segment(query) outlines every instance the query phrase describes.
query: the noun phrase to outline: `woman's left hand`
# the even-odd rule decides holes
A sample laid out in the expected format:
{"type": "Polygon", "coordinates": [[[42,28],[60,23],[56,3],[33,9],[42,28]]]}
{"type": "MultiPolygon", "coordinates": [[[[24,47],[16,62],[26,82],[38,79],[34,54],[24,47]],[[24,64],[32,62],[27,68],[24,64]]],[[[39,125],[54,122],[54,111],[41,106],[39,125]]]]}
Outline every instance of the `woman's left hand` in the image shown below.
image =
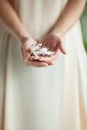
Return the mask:
{"type": "Polygon", "coordinates": [[[53,33],[49,35],[44,38],[41,42],[42,43],[48,48],[56,53],[50,57],[44,56],[46,57],[42,57],[42,56],[38,59],[41,61],[48,63],[53,63],[53,61],[57,59],[59,50],[61,51],[61,54],[62,52],[65,56],[66,52],[62,44],[62,40],[59,36],[54,33],[53,33]]]}

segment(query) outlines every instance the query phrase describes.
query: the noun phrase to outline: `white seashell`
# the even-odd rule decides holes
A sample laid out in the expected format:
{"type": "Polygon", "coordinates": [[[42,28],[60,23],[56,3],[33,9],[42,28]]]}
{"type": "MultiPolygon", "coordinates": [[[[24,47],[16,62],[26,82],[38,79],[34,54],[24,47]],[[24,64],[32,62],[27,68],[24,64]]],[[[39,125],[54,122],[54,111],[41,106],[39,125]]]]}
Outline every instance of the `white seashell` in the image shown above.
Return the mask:
{"type": "Polygon", "coordinates": [[[38,50],[40,49],[40,46],[35,46],[35,49],[38,50]]]}
{"type": "Polygon", "coordinates": [[[39,56],[39,51],[34,51],[33,54],[35,56],[39,56]]]}
{"type": "Polygon", "coordinates": [[[44,44],[40,43],[37,45],[41,47],[41,46],[44,44]]]}
{"type": "Polygon", "coordinates": [[[39,44],[33,45],[31,46],[30,51],[31,49],[31,54],[33,54],[35,56],[43,55],[47,55],[50,56],[54,54],[54,52],[53,51],[49,51],[47,47],[46,47],[41,43],[37,43],[39,44]]]}
{"type": "Polygon", "coordinates": [[[40,51],[41,54],[46,54],[47,52],[47,48],[41,48],[40,51]]]}

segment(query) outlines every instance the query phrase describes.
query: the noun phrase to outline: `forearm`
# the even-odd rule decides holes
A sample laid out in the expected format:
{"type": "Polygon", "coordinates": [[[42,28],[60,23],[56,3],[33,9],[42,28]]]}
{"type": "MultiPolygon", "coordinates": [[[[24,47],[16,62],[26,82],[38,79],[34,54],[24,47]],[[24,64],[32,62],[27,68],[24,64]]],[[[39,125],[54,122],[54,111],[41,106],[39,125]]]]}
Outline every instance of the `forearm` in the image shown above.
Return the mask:
{"type": "Polygon", "coordinates": [[[16,13],[16,12],[12,7],[9,1],[8,3],[8,0],[0,0],[0,17],[1,19],[8,29],[10,33],[12,33],[20,40],[22,40],[22,37],[25,36],[29,35],[27,30],[24,26],[16,13]]]}
{"type": "Polygon", "coordinates": [[[70,0],[65,8],[61,14],[59,18],[55,24],[53,28],[53,32],[58,33],[59,33],[60,36],[64,36],[77,21],[80,17],[83,11],[85,6],[86,0],[70,0]]]}

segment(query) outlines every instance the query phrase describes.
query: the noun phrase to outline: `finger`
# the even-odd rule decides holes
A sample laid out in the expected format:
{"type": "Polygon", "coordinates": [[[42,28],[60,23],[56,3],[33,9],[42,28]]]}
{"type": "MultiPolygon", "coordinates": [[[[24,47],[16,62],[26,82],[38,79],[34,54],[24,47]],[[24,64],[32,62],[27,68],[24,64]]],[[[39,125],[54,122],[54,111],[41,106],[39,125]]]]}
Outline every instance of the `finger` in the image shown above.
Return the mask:
{"type": "Polygon", "coordinates": [[[24,50],[22,48],[23,59],[25,63],[27,63],[28,57],[26,55],[24,50]]]}
{"type": "Polygon", "coordinates": [[[33,60],[36,61],[43,62],[49,65],[53,65],[54,64],[53,61],[48,61],[50,62],[46,61],[48,62],[37,60],[33,60]]]}
{"type": "Polygon", "coordinates": [[[23,56],[23,60],[25,58],[24,55],[23,48],[21,47],[22,54],[23,56]]]}
{"type": "Polygon", "coordinates": [[[29,59],[32,60],[39,60],[40,57],[38,56],[30,56],[29,59]]]}
{"type": "Polygon", "coordinates": [[[36,56],[38,57],[33,56],[28,59],[30,60],[34,61],[32,60],[37,61],[38,61],[42,62],[40,61],[45,62],[50,65],[53,64],[52,61],[53,60],[57,57],[57,53],[55,53],[55,55],[51,57],[44,57],[36,56]]]}
{"type": "Polygon", "coordinates": [[[24,62],[28,60],[27,59],[25,52],[23,48],[21,48],[22,53],[24,62]]]}
{"type": "Polygon", "coordinates": [[[49,57],[41,57],[40,56],[39,61],[45,62],[49,64],[53,62],[58,56],[58,50],[53,56],[49,57]]]}
{"type": "Polygon", "coordinates": [[[27,51],[23,49],[21,50],[23,50],[24,58],[28,59],[29,58],[31,57],[31,54],[27,51]]]}
{"type": "Polygon", "coordinates": [[[23,56],[23,58],[26,58],[26,54],[22,46],[21,48],[23,56]]]}
{"type": "Polygon", "coordinates": [[[32,61],[26,58],[25,59],[25,63],[28,65],[39,67],[44,67],[48,66],[48,64],[44,62],[34,60],[32,61]]]}
{"type": "Polygon", "coordinates": [[[62,44],[60,44],[60,48],[59,46],[60,51],[64,54],[66,54],[66,52],[62,44]]]}
{"type": "Polygon", "coordinates": [[[44,62],[36,61],[25,60],[26,64],[29,65],[37,67],[47,67],[48,65],[48,64],[44,62]]]}

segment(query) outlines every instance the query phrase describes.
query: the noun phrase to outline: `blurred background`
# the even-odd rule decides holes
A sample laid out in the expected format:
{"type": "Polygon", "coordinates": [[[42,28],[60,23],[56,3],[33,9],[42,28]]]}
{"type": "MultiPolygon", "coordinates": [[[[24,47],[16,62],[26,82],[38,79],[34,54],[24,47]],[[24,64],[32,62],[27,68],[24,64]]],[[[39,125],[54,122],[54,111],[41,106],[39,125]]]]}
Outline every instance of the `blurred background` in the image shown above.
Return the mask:
{"type": "Polygon", "coordinates": [[[87,53],[87,5],[86,3],[85,9],[81,18],[81,24],[83,37],[84,45],[87,53]]]}

